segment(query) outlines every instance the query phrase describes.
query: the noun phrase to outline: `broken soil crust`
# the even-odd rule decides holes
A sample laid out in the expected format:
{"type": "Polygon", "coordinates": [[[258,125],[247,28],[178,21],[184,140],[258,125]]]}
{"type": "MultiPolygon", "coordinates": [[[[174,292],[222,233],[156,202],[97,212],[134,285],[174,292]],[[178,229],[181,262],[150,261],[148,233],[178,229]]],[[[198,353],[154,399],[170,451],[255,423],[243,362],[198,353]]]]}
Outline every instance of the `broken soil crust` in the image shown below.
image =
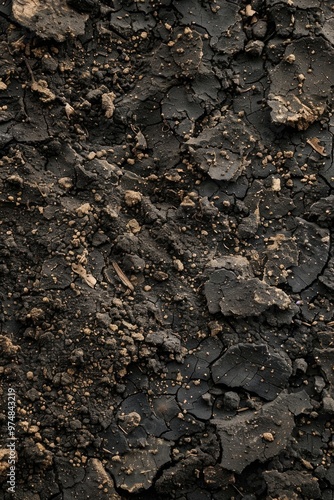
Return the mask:
{"type": "Polygon", "coordinates": [[[15,390],[16,499],[21,500],[78,498],[191,500],[270,499],[333,499],[334,399],[333,357],[334,313],[333,188],[334,184],[332,94],[334,37],[332,8],[324,2],[274,0],[243,2],[186,0],[96,1],[30,1],[0,2],[0,259],[0,341],[2,388],[0,475],[4,499],[10,498],[7,480],[9,468],[7,392],[15,390]]]}

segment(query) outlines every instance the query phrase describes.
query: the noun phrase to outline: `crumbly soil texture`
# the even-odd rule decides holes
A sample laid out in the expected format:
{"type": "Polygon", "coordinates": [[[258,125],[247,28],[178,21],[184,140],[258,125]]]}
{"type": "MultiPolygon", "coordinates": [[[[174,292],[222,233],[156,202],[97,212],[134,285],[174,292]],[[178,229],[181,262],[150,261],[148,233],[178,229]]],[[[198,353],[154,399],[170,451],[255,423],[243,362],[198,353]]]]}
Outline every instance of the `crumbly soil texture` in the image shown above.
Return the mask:
{"type": "Polygon", "coordinates": [[[332,2],[317,0],[1,0],[0,5],[0,327],[1,421],[0,463],[1,499],[34,500],[106,499],[123,500],[334,499],[334,343],[333,150],[334,10],[332,2]]]}

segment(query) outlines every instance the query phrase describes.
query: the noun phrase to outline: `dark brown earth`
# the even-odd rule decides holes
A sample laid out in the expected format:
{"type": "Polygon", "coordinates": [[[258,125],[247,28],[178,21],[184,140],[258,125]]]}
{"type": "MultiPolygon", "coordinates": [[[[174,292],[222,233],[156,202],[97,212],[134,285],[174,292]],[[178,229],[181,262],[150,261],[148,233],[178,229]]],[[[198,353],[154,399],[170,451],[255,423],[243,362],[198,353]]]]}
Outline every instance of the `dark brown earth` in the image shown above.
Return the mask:
{"type": "Polygon", "coordinates": [[[1,499],[36,500],[108,499],[121,500],[334,499],[334,258],[333,235],[334,169],[333,156],[334,6],[321,0],[256,0],[250,1],[150,0],[15,0],[0,2],[0,298],[1,424],[0,463],[1,499]]]}

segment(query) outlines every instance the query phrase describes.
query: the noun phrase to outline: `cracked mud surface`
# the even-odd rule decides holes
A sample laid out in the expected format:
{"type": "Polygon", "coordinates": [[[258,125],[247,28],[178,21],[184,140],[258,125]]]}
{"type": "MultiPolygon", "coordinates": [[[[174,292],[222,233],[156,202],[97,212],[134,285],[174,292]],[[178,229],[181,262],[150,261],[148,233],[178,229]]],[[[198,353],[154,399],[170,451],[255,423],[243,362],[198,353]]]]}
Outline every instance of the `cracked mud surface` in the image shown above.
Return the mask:
{"type": "Polygon", "coordinates": [[[0,498],[26,500],[63,500],[96,498],[118,500],[334,499],[334,350],[333,145],[334,9],[330,2],[305,0],[202,1],[198,0],[112,0],[24,1],[0,1],[0,275],[0,355],[1,391],[0,498]],[[7,404],[8,387],[16,391],[16,483],[14,496],[8,489],[9,462],[7,404]]]}

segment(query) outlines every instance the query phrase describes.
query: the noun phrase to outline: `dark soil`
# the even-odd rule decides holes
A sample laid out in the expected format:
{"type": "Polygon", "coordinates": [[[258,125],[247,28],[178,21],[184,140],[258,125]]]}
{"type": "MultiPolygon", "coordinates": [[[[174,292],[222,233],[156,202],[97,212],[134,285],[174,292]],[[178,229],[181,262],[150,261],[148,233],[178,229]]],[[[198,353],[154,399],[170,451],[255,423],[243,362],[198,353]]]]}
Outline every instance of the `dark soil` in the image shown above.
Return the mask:
{"type": "Polygon", "coordinates": [[[1,419],[0,474],[2,499],[35,500],[107,499],[122,500],[334,499],[334,308],[334,248],[332,243],[334,211],[333,111],[334,45],[333,5],[319,0],[173,0],[33,0],[0,1],[0,327],[1,419]]]}

